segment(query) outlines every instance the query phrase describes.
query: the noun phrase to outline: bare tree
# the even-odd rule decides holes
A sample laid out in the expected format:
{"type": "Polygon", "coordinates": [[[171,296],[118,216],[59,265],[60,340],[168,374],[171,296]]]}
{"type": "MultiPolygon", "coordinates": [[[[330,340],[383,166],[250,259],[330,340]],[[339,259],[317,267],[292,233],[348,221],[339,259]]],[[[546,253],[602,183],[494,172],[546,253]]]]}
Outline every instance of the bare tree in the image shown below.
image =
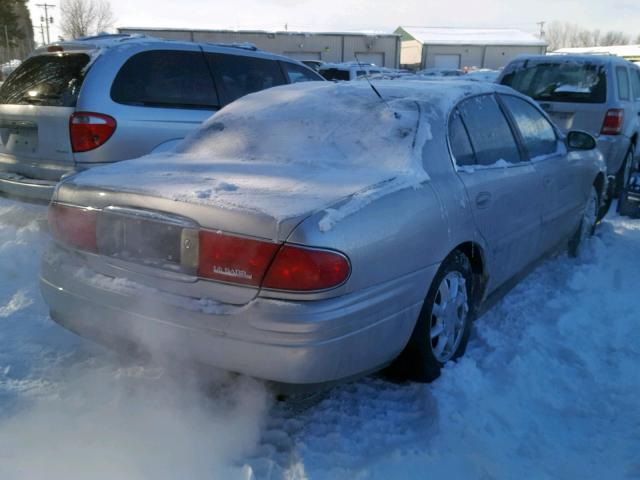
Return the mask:
{"type": "Polygon", "coordinates": [[[97,34],[108,30],[113,27],[115,20],[110,3],[106,0],[65,0],[61,5],[61,30],[66,37],[75,39],[80,37],[97,34]]]}
{"type": "MultiPolygon", "coordinates": [[[[630,43],[631,36],[621,31],[610,31],[603,34],[599,29],[589,30],[572,23],[552,22],[549,26],[546,33],[546,39],[549,45],[547,50],[554,51],[561,48],[570,47],[612,46],[613,45],[625,45],[630,43]]],[[[640,36],[638,41],[640,44],[640,36]]]]}
{"type": "Polygon", "coordinates": [[[600,41],[601,45],[607,46],[618,45],[625,45],[629,44],[631,39],[629,35],[623,32],[619,31],[610,31],[606,32],[600,41]]]}

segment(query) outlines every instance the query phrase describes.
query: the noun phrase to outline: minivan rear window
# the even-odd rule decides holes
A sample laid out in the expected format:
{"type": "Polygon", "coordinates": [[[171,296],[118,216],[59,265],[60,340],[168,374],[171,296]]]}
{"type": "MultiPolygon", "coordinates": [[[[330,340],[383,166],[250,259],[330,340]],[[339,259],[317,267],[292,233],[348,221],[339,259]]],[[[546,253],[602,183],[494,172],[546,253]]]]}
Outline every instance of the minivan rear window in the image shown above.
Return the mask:
{"type": "Polygon", "coordinates": [[[51,55],[39,55],[28,58],[10,75],[0,89],[0,104],[29,105],[74,107],[84,78],[85,68],[89,64],[90,57],[85,54],[60,54],[51,55]]]}
{"type": "Polygon", "coordinates": [[[576,61],[558,62],[536,62],[524,61],[510,65],[501,81],[502,84],[510,86],[516,90],[536,100],[543,101],[585,103],[604,103],[606,99],[606,77],[604,69],[601,65],[576,61]]]}

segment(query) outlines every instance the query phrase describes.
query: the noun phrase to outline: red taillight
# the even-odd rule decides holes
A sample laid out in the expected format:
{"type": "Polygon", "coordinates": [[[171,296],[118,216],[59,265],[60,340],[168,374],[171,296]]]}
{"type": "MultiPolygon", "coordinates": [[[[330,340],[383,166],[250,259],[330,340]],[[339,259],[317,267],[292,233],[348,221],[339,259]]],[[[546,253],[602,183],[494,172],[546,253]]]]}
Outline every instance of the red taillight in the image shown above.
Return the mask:
{"type": "Polygon", "coordinates": [[[277,244],[227,235],[220,233],[208,231],[199,231],[199,258],[198,273],[200,277],[244,285],[259,286],[267,269],[279,247],[277,244]]]}
{"type": "Polygon", "coordinates": [[[89,151],[98,147],[105,143],[113,134],[116,128],[116,122],[114,118],[103,114],[88,112],[76,112],[70,116],[70,134],[72,150],[77,153],[89,151]]]}
{"type": "Polygon", "coordinates": [[[617,135],[621,133],[623,125],[624,115],[624,109],[610,109],[606,112],[605,117],[601,130],[601,134],[606,135],[617,135]]]}
{"type": "Polygon", "coordinates": [[[323,290],[341,285],[347,279],[350,273],[350,264],[344,255],[333,251],[301,247],[285,244],[281,248],[269,269],[262,286],[269,289],[296,291],[312,291],[323,290]]]}
{"type": "Polygon", "coordinates": [[[350,264],[344,255],[333,251],[278,244],[228,235],[210,231],[199,231],[199,255],[198,276],[205,278],[237,284],[268,288],[268,289],[305,292],[323,290],[340,285],[347,279],[350,273],[350,264]]]}
{"type": "Polygon", "coordinates": [[[55,203],[50,205],[48,212],[48,220],[50,231],[55,238],[63,243],[85,250],[93,251],[97,251],[96,230],[96,222],[97,214],[96,210],[84,208],[67,206],[55,203]]]}

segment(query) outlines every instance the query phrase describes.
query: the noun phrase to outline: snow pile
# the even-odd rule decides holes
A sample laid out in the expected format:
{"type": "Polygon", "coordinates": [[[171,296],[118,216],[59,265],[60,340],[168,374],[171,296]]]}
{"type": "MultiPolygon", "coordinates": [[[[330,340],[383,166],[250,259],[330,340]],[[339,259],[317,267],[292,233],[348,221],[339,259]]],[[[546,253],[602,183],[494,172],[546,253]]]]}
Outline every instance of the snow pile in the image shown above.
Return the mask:
{"type": "Polygon", "coordinates": [[[386,193],[395,189],[417,187],[428,178],[422,164],[422,147],[431,137],[428,114],[447,109],[453,101],[480,87],[466,82],[439,85],[414,82],[381,82],[378,87],[386,101],[381,101],[367,83],[355,82],[342,84],[309,82],[275,88],[244,97],[220,111],[180,145],[176,152],[146,156],[139,159],[90,170],[70,179],[75,184],[138,192],[193,203],[259,211],[280,220],[319,210],[360,191],[360,198],[372,199],[367,192],[375,185],[386,185],[386,193]]]}

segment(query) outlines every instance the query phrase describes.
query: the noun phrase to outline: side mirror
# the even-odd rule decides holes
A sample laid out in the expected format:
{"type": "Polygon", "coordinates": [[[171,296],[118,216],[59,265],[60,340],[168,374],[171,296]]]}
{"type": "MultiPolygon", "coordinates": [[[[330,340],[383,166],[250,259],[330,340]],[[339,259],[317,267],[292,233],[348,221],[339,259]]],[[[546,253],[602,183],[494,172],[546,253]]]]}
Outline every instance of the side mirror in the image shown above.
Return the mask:
{"type": "Polygon", "coordinates": [[[570,150],[591,150],[596,148],[596,141],[594,137],[588,133],[581,131],[575,130],[577,131],[570,131],[567,136],[567,143],[570,150]]]}

